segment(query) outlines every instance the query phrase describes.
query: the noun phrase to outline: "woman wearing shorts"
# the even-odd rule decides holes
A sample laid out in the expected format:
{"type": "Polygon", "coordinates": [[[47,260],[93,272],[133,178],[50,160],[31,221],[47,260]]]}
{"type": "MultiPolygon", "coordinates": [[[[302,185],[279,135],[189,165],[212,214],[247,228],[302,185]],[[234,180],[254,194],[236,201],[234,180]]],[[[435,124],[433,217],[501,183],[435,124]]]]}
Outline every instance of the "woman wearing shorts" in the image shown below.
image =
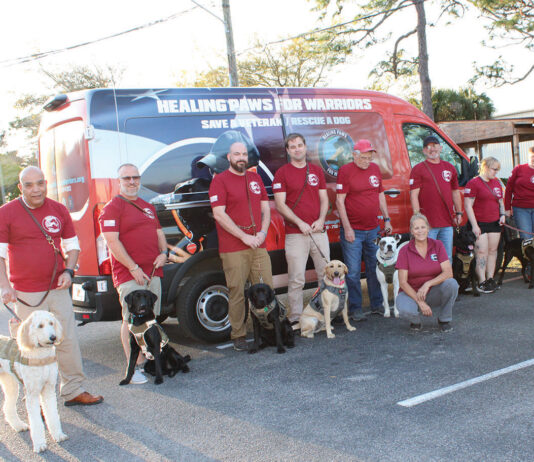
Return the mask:
{"type": "Polygon", "coordinates": [[[497,173],[500,169],[500,164],[498,160],[492,157],[483,159],[480,168],[480,175],[468,182],[464,190],[465,204],[465,210],[469,221],[469,225],[477,238],[475,246],[476,264],[476,273],[478,281],[478,291],[484,293],[493,293],[497,289],[497,285],[493,278],[495,271],[498,246],[501,232],[501,227],[505,221],[502,184],[496,177],[497,173]]]}

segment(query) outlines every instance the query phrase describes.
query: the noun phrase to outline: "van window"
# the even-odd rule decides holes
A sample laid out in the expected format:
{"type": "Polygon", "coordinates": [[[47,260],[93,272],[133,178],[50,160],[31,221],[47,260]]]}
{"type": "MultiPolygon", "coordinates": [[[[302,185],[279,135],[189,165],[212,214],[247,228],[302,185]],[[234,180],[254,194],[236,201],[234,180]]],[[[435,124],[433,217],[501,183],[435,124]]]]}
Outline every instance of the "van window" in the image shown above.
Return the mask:
{"type": "Polygon", "coordinates": [[[80,119],[59,125],[48,131],[41,138],[41,166],[47,180],[47,196],[64,204],[72,214],[83,209],[89,198],[89,187],[87,173],[86,152],[84,138],[84,123],[80,119]]]}
{"type": "Polygon", "coordinates": [[[409,155],[410,161],[412,167],[417,164],[425,160],[425,156],[423,153],[423,141],[428,136],[435,136],[439,141],[442,147],[441,159],[450,162],[456,168],[459,179],[462,175],[462,157],[436,132],[431,128],[424,125],[413,123],[405,123],[403,126],[403,132],[409,155]]]}
{"type": "Polygon", "coordinates": [[[327,181],[335,181],[340,167],[353,161],[353,146],[360,139],[368,139],[375,148],[377,153],[372,160],[379,166],[384,179],[391,178],[393,174],[393,168],[384,123],[380,113],[334,113],[330,112],[320,113],[302,113],[284,114],[283,119],[287,135],[293,132],[300,133],[306,138],[308,157],[323,167],[327,181]]]}

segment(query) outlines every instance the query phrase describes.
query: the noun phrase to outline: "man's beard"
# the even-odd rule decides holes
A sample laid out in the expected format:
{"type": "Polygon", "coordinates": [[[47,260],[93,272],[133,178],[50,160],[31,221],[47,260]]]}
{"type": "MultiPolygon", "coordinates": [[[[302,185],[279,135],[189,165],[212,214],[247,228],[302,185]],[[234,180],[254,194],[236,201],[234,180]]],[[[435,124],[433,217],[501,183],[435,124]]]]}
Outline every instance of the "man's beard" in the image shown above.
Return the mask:
{"type": "Polygon", "coordinates": [[[233,169],[241,173],[245,172],[245,171],[247,167],[247,162],[243,161],[234,162],[230,161],[230,164],[233,169]]]}

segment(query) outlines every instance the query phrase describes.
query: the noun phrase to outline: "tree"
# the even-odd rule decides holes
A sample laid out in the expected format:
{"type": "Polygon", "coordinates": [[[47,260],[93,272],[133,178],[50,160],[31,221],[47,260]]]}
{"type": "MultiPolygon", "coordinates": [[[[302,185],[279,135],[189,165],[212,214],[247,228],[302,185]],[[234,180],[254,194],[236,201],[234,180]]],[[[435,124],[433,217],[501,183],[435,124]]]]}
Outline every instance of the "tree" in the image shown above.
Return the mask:
{"type": "MultiPolygon", "coordinates": [[[[335,30],[340,34],[351,36],[353,45],[363,48],[368,48],[391,39],[392,34],[388,32],[383,35],[378,35],[385,30],[384,24],[398,12],[409,7],[414,7],[416,20],[411,29],[408,25],[395,38],[393,49],[386,59],[377,64],[375,71],[379,74],[390,73],[395,77],[419,74],[423,112],[433,119],[433,112],[431,100],[431,84],[428,67],[428,57],[426,37],[426,18],[424,4],[424,0],[368,0],[364,4],[356,7],[356,14],[352,14],[353,20],[340,24],[335,30]],[[418,53],[416,57],[407,57],[406,50],[400,47],[402,42],[415,34],[418,38],[418,53]]],[[[309,0],[315,2],[315,9],[322,12],[320,17],[325,18],[329,7],[334,6],[332,17],[334,22],[340,22],[343,10],[347,6],[357,3],[353,0],[309,0]]],[[[440,0],[441,15],[448,14],[459,16],[463,13],[464,7],[459,0],[440,0]]]]}
{"type": "MultiPolygon", "coordinates": [[[[488,46],[495,48],[494,44],[496,40],[509,45],[524,46],[527,50],[534,51],[534,3],[530,0],[471,0],[470,2],[478,8],[482,16],[490,20],[490,24],[486,27],[489,31],[489,40],[483,43],[488,46]]],[[[517,74],[515,66],[507,63],[500,55],[495,62],[489,65],[476,67],[476,73],[472,81],[483,80],[498,87],[508,84],[514,84],[524,80],[534,72],[534,60],[530,60],[529,69],[524,69],[517,74]]]]}
{"type": "Polygon", "coordinates": [[[440,89],[433,92],[432,97],[432,101],[436,122],[459,120],[483,120],[492,118],[495,108],[490,98],[483,93],[477,94],[470,88],[460,88],[458,91],[450,89],[440,89]]]}
{"type": "MultiPolygon", "coordinates": [[[[313,41],[303,38],[292,39],[287,45],[282,45],[263,47],[262,51],[252,51],[237,62],[240,85],[246,87],[260,86],[265,87],[314,87],[325,83],[327,72],[334,66],[343,62],[350,51],[350,45],[330,34],[325,34],[313,41]]],[[[199,74],[191,83],[183,75],[177,86],[214,87],[228,86],[227,66],[218,66],[199,74]]],[[[258,41],[253,48],[262,48],[258,41]]]]}
{"type": "Polygon", "coordinates": [[[0,205],[18,196],[19,192],[17,185],[18,183],[18,176],[21,170],[30,164],[32,160],[19,158],[15,151],[6,151],[5,133],[0,133],[0,205]]]}

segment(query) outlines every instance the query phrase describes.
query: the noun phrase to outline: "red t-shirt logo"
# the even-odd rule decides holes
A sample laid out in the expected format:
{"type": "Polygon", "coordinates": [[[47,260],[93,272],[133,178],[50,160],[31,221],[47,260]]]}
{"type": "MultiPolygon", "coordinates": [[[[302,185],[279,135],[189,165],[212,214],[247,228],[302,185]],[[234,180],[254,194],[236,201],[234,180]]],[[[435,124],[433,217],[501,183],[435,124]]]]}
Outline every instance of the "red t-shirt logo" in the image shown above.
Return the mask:
{"type": "Polygon", "coordinates": [[[501,197],[501,189],[497,187],[494,187],[493,190],[495,194],[497,197],[501,197]]]}
{"type": "Polygon", "coordinates": [[[261,190],[259,184],[255,181],[251,181],[249,184],[250,190],[255,194],[261,194],[261,190]]]}
{"type": "Polygon", "coordinates": [[[154,215],[151,209],[149,208],[145,208],[143,209],[146,215],[151,219],[155,219],[154,215]]]}
{"type": "Polygon", "coordinates": [[[316,186],[319,184],[319,180],[317,176],[314,174],[309,174],[308,177],[308,183],[312,186],[316,186]]]}
{"type": "Polygon", "coordinates": [[[431,254],[430,257],[431,260],[434,261],[438,261],[438,257],[437,254],[431,254]]]}
{"type": "Polygon", "coordinates": [[[534,183],[534,177],[533,175],[530,179],[531,183],[534,183]]]}
{"type": "Polygon", "coordinates": [[[369,178],[370,185],[376,188],[377,186],[378,188],[380,184],[378,179],[375,175],[371,175],[369,178]]]}
{"type": "Polygon", "coordinates": [[[42,225],[44,229],[51,233],[58,233],[61,229],[61,222],[57,217],[49,215],[45,217],[42,221],[42,225]]]}
{"type": "Polygon", "coordinates": [[[447,182],[450,182],[452,177],[452,175],[450,171],[448,170],[443,170],[442,175],[443,179],[447,182]]]}

